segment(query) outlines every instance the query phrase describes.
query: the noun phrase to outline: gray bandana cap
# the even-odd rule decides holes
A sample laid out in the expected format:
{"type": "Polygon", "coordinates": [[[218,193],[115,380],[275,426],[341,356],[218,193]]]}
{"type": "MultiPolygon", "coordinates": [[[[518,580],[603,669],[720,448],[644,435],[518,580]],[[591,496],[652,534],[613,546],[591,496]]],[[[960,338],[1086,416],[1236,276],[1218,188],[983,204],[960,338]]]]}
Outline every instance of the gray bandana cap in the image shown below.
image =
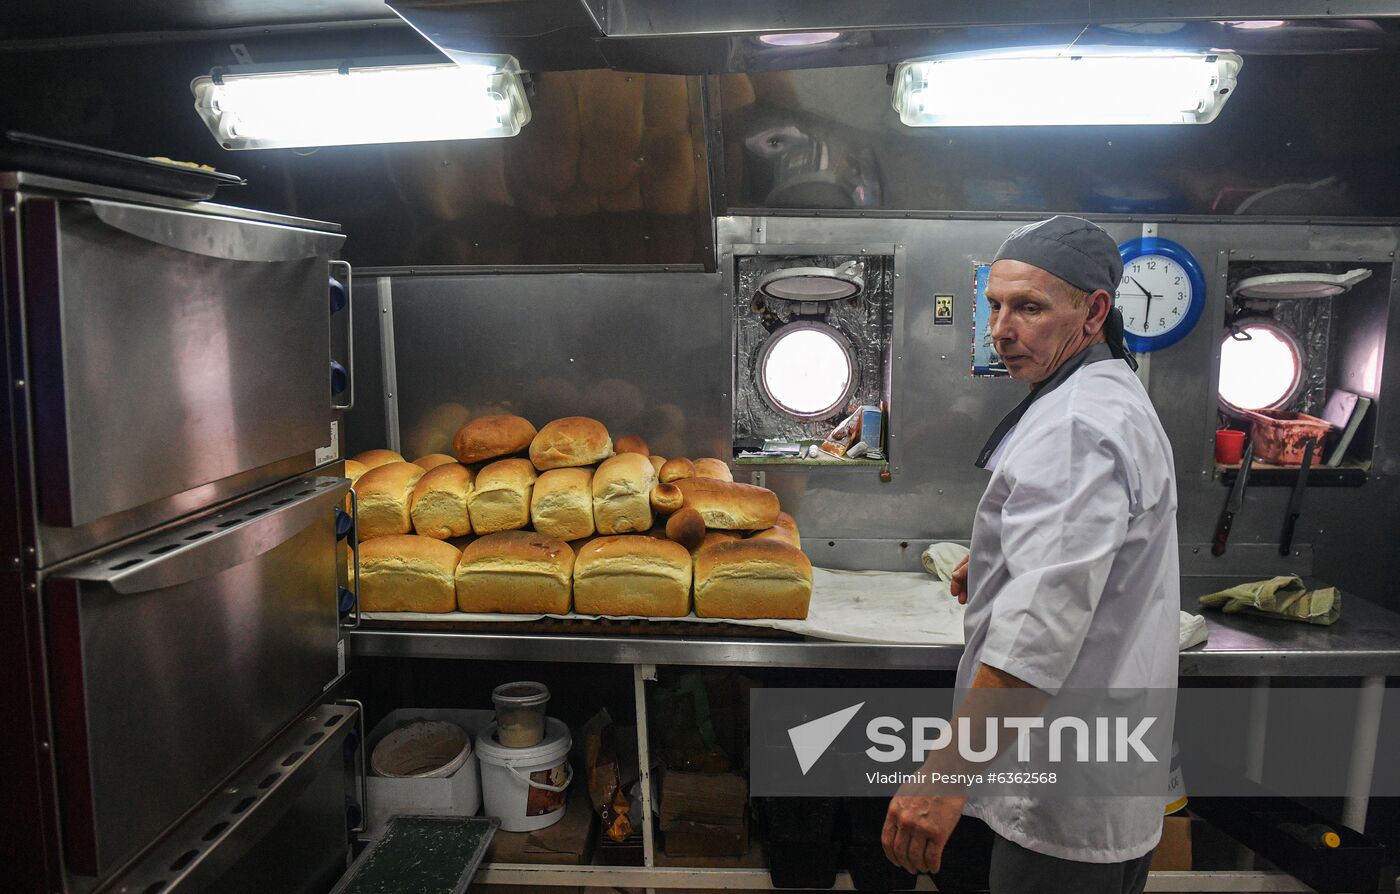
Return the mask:
{"type": "Polygon", "coordinates": [[[1104,229],[1086,219],[1065,215],[1058,215],[1047,220],[1023,226],[1010,234],[997,252],[995,260],[1018,260],[1042,269],[1083,291],[1091,293],[1101,288],[1114,295],[1122,276],[1123,266],[1117,244],[1104,229]]]}

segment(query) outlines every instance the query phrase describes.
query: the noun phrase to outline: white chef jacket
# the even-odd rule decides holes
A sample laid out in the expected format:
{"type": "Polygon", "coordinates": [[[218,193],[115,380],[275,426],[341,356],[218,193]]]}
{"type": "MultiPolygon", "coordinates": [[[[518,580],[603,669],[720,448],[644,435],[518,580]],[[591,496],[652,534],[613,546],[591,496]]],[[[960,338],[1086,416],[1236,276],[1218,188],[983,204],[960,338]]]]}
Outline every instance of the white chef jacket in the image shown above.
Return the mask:
{"type": "MultiPolygon", "coordinates": [[[[976,511],[970,550],[964,653],[958,670],[957,687],[969,688],[980,663],[1000,669],[1043,690],[1176,687],[1180,592],[1176,520],[1177,498],[1171,447],[1142,384],[1123,361],[1110,359],[1087,363],[1033,403],[995,451],[988,465],[993,474],[976,511]]],[[[1004,837],[1031,850],[1061,858],[1096,863],[1122,862],[1150,852],[1161,836],[1163,798],[1130,796],[1066,798],[1028,796],[972,796],[964,809],[1004,837]]]]}

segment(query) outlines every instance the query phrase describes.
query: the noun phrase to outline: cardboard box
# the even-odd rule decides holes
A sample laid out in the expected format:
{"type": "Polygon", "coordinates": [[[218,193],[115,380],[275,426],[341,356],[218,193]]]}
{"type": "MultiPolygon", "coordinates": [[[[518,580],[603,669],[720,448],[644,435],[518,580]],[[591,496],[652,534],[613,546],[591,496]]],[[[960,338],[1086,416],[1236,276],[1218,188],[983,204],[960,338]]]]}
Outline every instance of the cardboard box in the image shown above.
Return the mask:
{"type": "Polygon", "coordinates": [[[748,852],[749,846],[747,821],[742,817],[738,823],[730,825],[717,825],[684,822],[674,823],[664,834],[664,851],[668,857],[703,857],[742,856],[748,852]]]}
{"type": "Polygon", "coordinates": [[[1150,871],[1188,871],[1192,869],[1191,817],[1173,815],[1164,818],[1162,838],[1154,851],[1150,867],[1150,871]]]}
{"type": "Polygon", "coordinates": [[[531,832],[515,832],[497,831],[488,849],[485,859],[486,863],[530,863],[560,865],[579,865],[591,862],[596,818],[592,810],[586,789],[581,779],[571,786],[563,819],[551,826],[531,832]]]}
{"type": "Polygon", "coordinates": [[[669,831],[678,824],[700,824],[712,826],[738,826],[747,812],[748,798],[748,786],[743,777],[732,773],[695,773],[668,769],[663,779],[658,808],[661,830],[669,831]]]}

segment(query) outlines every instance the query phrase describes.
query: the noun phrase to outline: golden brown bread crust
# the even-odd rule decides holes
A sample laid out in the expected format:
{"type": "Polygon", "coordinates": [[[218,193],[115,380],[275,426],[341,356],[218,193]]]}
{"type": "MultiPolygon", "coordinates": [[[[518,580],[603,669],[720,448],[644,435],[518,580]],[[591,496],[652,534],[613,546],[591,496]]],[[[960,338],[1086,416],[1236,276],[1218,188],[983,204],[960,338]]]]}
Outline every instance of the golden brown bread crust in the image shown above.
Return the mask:
{"type": "Polygon", "coordinates": [[[457,463],[458,461],[455,457],[440,453],[432,453],[420,457],[413,460],[412,463],[419,466],[426,471],[430,471],[435,468],[442,465],[452,463],[457,463]]]}
{"type": "Polygon", "coordinates": [[[362,464],[369,470],[392,462],[404,462],[404,457],[397,452],[385,449],[373,449],[362,452],[351,459],[362,464]]]}
{"type": "Polygon", "coordinates": [[[806,618],[812,590],[812,570],[810,561],[801,550],[777,540],[750,539],[704,545],[695,555],[694,582],[696,616],[743,619],[762,618],[806,618]]]}
{"type": "Polygon", "coordinates": [[[355,486],[358,503],[358,533],[361,540],[397,534],[408,534],[412,531],[411,506],[412,493],[418,481],[425,473],[421,468],[409,462],[392,462],[372,468],[359,478],[355,486]]]}
{"type": "Polygon", "coordinates": [[[530,520],[530,503],[532,486],[537,476],[531,463],[523,458],[510,458],[489,463],[478,472],[468,504],[472,528],[478,534],[487,534],[527,527],[530,520]]]}
{"type": "Polygon", "coordinates": [[[698,549],[703,549],[714,544],[734,542],[741,539],[740,535],[736,532],[721,530],[710,530],[706,532],[698,549]]]}
{"type": "Polygon", "coordinates": [[[658,473],[660,483],[670,483],[683,478],[695,477],[695,468],[693,462],[687,458],[673,458],[666,461],[658,473]]]}
{"type": "Polygon", "coordinates": [[[435,466],[420,478],[414,488],[411,499],[410,512],[415,532],[420,535],[442,540],[472,534],[469,512],[469,497],[473,490],[474,473],[466,466],[452,462],[435,466]]]}
{"type": "Polygon", "coordinates": [[[613,449],[611,439],[605,427],[595,419],[581,416],[573,416],[555,420],[545,425],[535,436],[529,446],[530,460],[541,471],[556,468],[586,466],[600,461],[612,455],[613,449]]]}
{"type": "Polygon", "coordinates": [[[366,465],[353,459],[346,459],[344,465],[345,470],[344,474],[353,484],[370,469],[366,465]]]}
{"type": "Polygon", "coordinates": [[[686,615],[690,612],[691,558],[689,552],[677,543],[642,535],[601,536],[579,549],[574,571],[575,611],[585,614],[673,617],[686,615]]]}
{"type": "Polygon", "coordinates": [[[724,481],[733,481],[733,475],[728,465],[718,458],[701,458],[693,461],[695,471],[694,477],[707,478],[724,481]]]}
{"type": "Polygon", "coordinates": [[[534,485],[530,508],[531,522],[536,531],[566,541],[574,541],[593,535],[595,531],[591,483],[594,471],[587,468],[559,468],[541,473],[534,485]]]}
{"type": "Polygon", "coordinates": [[[599,534],[608,535],[645,531],[652,527],[653,519],[649,496],[654,482],[654,470],[646,456],[635,453],[622,453],[605,460],[594,472],[592,482],[594,524],[599,534]]]}
{"type": "Polygon", "coordinates": [[[459,429],[453,439],[453,448],[458,460],[464,463],[477,463],[521,452],[528,448],[537,432],[532,423],[522,417],[511,415],[486,415],[470,421],[459,429]]]}
{"type": "Polygon", "coordinates": [[[575,553],[564,541],[535,532],[507,531],[480,537],[464,548],[455,573],[457,606],[461,611],[476,612],[543,613],[563,614],[569,612],[575,553]]]}
{"type": "Polygon", "coordinates": [[[685,506],[696,509],[704,519],[708,528],[727,530],[760,530],[772,527],[781,509],[776,494],[766,488],[702,477],[679,479],[675,484],[683,493],[685,506]]]}
{"type": "Polygon", "coordinates": [[[653,510],[660,513],[669,514],[682,508],[684,501],[684,496],[680,489],[673,484],[656,484],[650,492],[650,504],[653,510]]]}
{"type": "Polygon", "coordinates": [[[774,523],[773,527],[760,531],[752,536],[752,540],[764,540],[769,539],[781,541],[798,548],[801,546],[800,535],[794,518],[786,512],[780,512],[777,519],[774,523]]]}
{"type": "Polygon", "coordinates": [[[691,550],[697,549],[705,539],[706,530],[703,518],[695,509],[684,507],[671,515],[667,521],[665,530],[668,538],[691,550]]]}
{"type": "Polygon", "coordinates": [[[390,535],[362,542],[360,546],[360,610],[367,612],[413,611],[418,612],[450,612],[456,608],[454,573],[459,557],[458,549],[442,541],[414,535],[390,535]]]}
{"type": "Polygon", "coordinates": [[[622,453],[638,453],[646,456],[650,456],[650,451],[646,441],[640,437],[635,435],[625,435],[618,438],[614,443],[614,452],[619,454],[622,453]]]}
{"type": "Polygon", "coordinates": [[[666,458],[654,455],[650,455],[648,458],[652,465],[654,470],[659,477],[660,471],[666,462],[666,458]]]}

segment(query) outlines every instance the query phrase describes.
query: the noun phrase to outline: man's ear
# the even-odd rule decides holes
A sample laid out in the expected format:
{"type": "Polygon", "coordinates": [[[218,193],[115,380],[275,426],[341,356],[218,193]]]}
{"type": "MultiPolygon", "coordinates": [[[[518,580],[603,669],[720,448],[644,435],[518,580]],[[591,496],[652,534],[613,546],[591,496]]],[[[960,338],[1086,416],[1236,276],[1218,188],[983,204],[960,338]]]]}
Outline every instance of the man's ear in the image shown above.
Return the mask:
{"type": "Polygon", "coordinates": [[[1088,313],[1085,324],[1085,335],[1092,337],[1103,331],[1108,315],[1113,307],[1114,295],[1103,289],[1099,289],[1090,294],[1086,300],[1088,307],[1088,313]]]}

